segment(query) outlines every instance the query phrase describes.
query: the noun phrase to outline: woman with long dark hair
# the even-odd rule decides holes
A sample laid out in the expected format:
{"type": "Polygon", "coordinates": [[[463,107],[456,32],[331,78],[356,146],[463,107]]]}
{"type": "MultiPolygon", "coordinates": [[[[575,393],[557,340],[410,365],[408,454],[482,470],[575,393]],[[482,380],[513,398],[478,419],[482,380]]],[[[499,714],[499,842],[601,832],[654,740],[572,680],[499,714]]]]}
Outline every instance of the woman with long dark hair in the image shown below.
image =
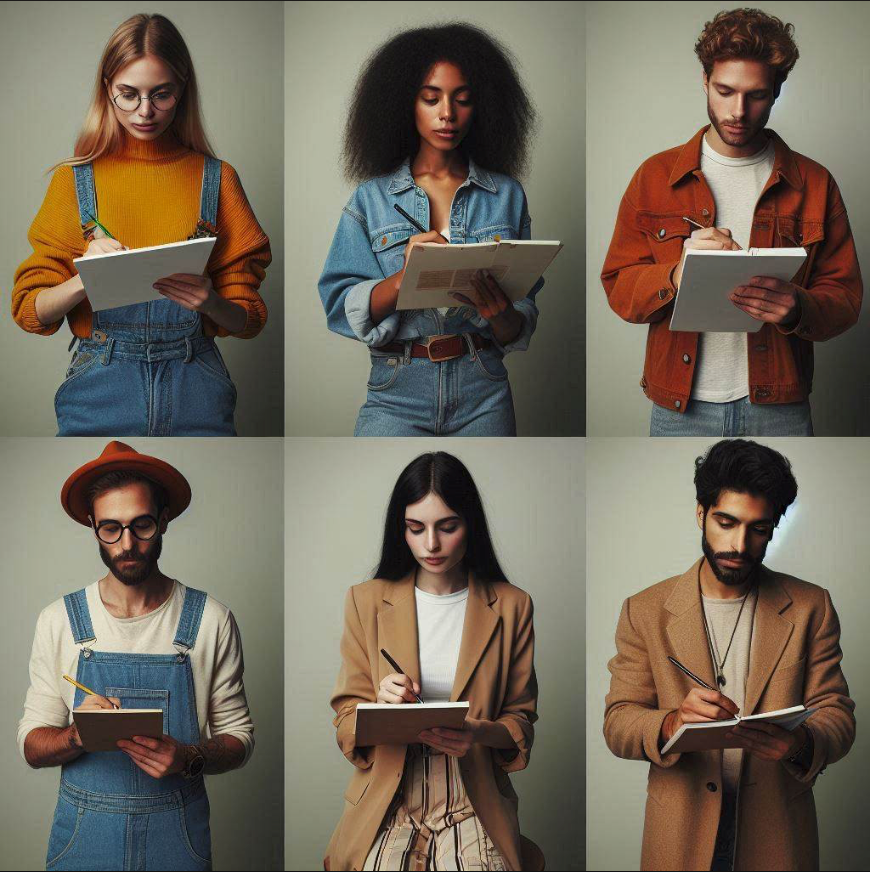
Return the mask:
{"type": "Polygon", "coordinates": [[[91,101],[72,156],[57,164],[42,206],[28,233],[34,252],[17,268],[12,296],[13,319],[27,332],[42,335],[56,334],[66,318],[77,346],[54,400],[59,435],[235,436],[236,388],[215,344],[214,336],[255,337],[264,326],[268,312],[258,289],[271,258],[269,241],[253,214],[235,169],[216,158],[204,130],[196,75],[188,48],[176,27],[163,15],[138,14],[124,21],[110,37],[99,63],[91,101]],[[216,235],[217,239],[204,275],[178,274],[158,278],[153,287],[160,299],[93,312],[73,259],[216,235]]]}
{"type": "Polygon", "coordinates": [[[526,767],[533,742],[537,689],[533,660],[534,639],[531,597],[507,581],[494,551],[481,499],[468,469],[454,456],[440,452],[421,455],[404,469],[396,483],[387,510],[380,562],[372,579],[351,588],[346,598],[341,670],[331,702],[339,747],[356,768],[345,795],[345,810],[327,849],[325,864],[328,869],[464,868],[488,870],[544,868],[539,848],[519,834],[517,799],[507,774],[526,767]],[[358,703],[414,704],[418,695],[428,702],[469,701],[469,712],[463,730],[434,729],[419,733],[420,744],[358,747],[354,732],[358,703]],[[398,674],[380,653],[383,648],[407,672],[398,674]]]}
{"type": "Polygon", "coordinates": [[[318,286],[329,329],[369,345],[371,362],[367,399],[358,416],[355,436],[463,435],[468,436],[508,436],[517,433],[512,398],[503,356],[511,351],[527,349],[538,318],[535,297],[544,280],[539,280],[526,298],[512,304],[495,279],[485,271],[473,278],[474,297],[454,293],[456,307],[397,311],[398,294],[411,248],[419,242],[464,243],[531,238],[530,220],[523,188],[516,178],[524,172],[536,113],[507,50],[482,29],[463,23],[413,29],[396,35],[372,54],[358,80],[346,126],[344,152],[346,177],[360,183],[344,209],[318,286]],[[409,213],[426,232],[422,233],[393,207],[409,213]]]}

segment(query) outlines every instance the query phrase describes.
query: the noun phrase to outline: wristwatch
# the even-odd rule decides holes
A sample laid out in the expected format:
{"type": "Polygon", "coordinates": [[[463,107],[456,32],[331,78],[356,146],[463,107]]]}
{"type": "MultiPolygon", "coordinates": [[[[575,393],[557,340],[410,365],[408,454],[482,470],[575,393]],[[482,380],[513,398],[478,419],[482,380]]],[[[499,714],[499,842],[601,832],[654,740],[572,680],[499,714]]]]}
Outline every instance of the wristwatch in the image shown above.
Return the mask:
{"type": "Polygon", "coordinates": [[[192,779],[201,775],[205,767],[205,759],[196,746],[191,746],[186,764],[181,774],[187,779],[192,779]]]}

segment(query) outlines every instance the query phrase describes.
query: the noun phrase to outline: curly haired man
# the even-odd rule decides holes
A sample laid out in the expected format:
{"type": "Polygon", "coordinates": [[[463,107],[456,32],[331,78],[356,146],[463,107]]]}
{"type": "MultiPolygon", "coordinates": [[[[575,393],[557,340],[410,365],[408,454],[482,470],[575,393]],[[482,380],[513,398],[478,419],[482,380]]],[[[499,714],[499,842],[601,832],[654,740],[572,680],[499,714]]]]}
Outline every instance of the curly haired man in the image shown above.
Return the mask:
{"type": "Polygon", "coordinates": [[[617,221],[601,277],[611,308],[627,322],[649,325],[642,389],[653,402],[650,436],[813,435],[809,398],[813,373],[813,344],[839,335],[857,322],[862,296],[860,269],[844,203],[832,175],[818,163],[790,149],[774,131],[766,128],[773,106],[799,56],[791,25],[758,9],[744,8],[722,12],[706,25],[694,49],[702,65],[709,123],[686,143],[651,157],[638,168],[620,204],[617,221]],[[669,322],[682,275],[682,257],[686,249],[728,250],[803,247],[808,254],[804,265],[790,282],[760,275],[731,291],[731,303],[762,324],[756,333],[670,331],[669,322]]]}

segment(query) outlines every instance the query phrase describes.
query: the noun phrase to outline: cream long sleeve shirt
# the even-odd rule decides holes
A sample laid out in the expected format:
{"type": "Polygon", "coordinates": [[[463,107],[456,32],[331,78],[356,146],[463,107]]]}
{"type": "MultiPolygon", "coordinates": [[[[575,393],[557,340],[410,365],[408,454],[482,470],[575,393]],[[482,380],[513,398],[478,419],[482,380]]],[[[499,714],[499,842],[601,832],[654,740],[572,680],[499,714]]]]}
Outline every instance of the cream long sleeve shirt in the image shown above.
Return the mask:
{"type": "MultiPolygon", "coordinates": [[[[201,740],[221,734],[232,734],[244,744],[246,763],[254,747],[253,726],[243,684],[243,657],[240,633],[230,609],[208,595],[195,646],[189,653],[201,740]]],[[[18,749],[23,757],[25,738],[31,730],[41,727],[67,727],[71,721],[75,687],[61,677],[65,674],[76,677],[80,646],[74,642],[64,602],[61,597],[42,611],[37,622],[30,662],[30,686],[26,695],[24,714],[18,726],[18,749]]],[[[184,600],[185,586],[176,581],[170,595],[162,605],[146,615],[123,619],[112,616],[102,602],[97,581],[86,588],[87,601],[96,641],[88,645],[95,651],[161,655],[178,653],[173,644],[184,600]]]]}

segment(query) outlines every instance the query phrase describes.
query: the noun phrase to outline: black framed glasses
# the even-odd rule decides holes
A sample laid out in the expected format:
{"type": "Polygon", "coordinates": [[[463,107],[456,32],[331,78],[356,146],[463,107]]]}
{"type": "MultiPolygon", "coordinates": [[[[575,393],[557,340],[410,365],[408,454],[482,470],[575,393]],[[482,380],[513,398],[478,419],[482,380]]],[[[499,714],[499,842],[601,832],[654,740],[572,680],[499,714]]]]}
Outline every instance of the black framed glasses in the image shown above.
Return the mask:
{"type": "Polygon", "coordinates": [[[153,107],[159,111],[165,111],[174,107],[179,99],[175,91],[161,91],[143,98],[138,92],[130,91],[124,91],[111,98],[121,112],[132,113],[139,108],[143,100],[150,100],[153,107]]]}
{"type": "Polygon", "coordinates": [[[119,541],[123,535],[125,529],[129,529],[132,535],[141,541],[148,541],[154,537],[157,532],[159,524],[157,519],[149,514],[135,517],[127,526],[118,521],[109,519],[99,522],[95,529],[96,534],[101,541],[106,544],[113,544],[119,541]]]}

